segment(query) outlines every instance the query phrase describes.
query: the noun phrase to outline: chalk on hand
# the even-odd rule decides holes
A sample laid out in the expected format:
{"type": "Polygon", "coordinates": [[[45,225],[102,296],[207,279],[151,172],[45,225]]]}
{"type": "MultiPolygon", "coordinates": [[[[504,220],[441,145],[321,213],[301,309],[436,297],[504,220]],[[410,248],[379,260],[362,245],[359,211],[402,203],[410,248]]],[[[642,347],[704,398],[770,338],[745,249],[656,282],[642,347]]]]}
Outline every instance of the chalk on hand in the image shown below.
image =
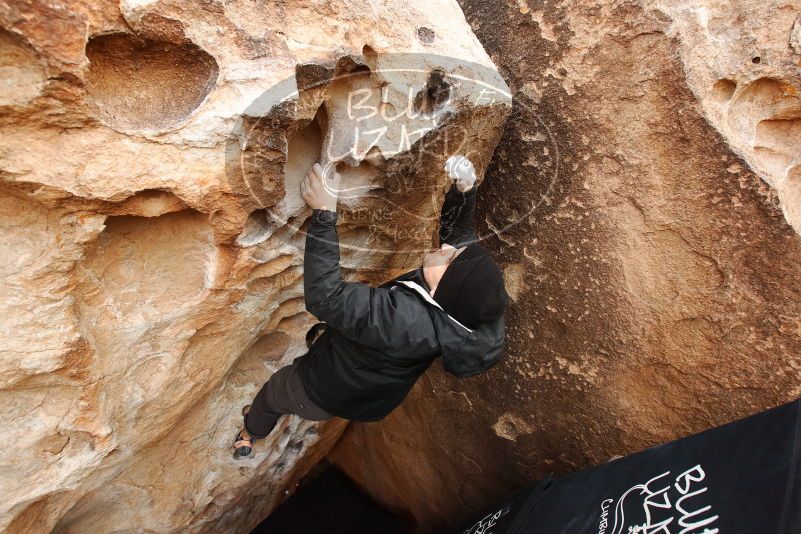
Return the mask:
{"type": "Polygon", "coordinates": [[[473,164],[466,156],[460,155],[456,155],[449,157],[445,164],[445,170],[451,179],[461,181],[466,185],[472,187],[475,183],[477,178],[473,164]]]}

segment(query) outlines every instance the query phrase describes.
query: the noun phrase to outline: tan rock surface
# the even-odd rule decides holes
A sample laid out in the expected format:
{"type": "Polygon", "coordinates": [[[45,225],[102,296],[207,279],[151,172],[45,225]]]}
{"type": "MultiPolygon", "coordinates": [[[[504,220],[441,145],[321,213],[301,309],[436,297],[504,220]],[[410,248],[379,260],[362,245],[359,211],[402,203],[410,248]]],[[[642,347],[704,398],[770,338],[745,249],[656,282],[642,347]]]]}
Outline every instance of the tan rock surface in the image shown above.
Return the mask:
{"type": "Polygon", "coordinates": [[[454,83],[453,75],[477,78],[502,89],[504,84],[453,1],[437,0],[420,7],[400,1],[331,3],[142,1],[30,2],[0,3],[0,240],[2,251],[0,389],[4,418],[0,459],[0,530],[11,532],[244,532],[280,502],[302,475],[330,448],[345,426],[339,419],[323,425],[284,417],[274,439],[258,446],[256,459],[236,463],[229,454],[240,411],[270,374],[304,352],[303,335],[314,319],[305,312],[302,291],[303,224],[309,215],[296,190],[304,170],[315,160],[339,161],[352,192],[342,203],[343,260],[350,276],[376,282],[419,261],[413,252],[427,246],[446,183],[441,168],[449,153],[419,151],[419,136],[443,145],[446,133],[484,169],[499,137],[509,101],[501,93],[493,104],[478,101],[475,86],[454,83]],[[381,141],[365,143],[342,108],[350,90],[366,89],[377,107],[381,87],[383,109],[403,112],[410,94],[417,113],[393,121],[381,141]],[[389,218],[375,222],[369,215],[382,205],[389,218]],[[390,187],[405,180],[417,188],[390,187]]]}
{"type": "Polygon", "coordinates": [[[511,87],[516,102],[478,202],[480,230],[501,261],[514,302],[509,315],[506,360],[485,375],[461,381],[432,366],[403,405],[381,423],[351,425],[331,457],[384,504],[414,514],[424,532],[439,532],[534,478],[578,469],[759,411],[801,396],[801,243],[794,214],[800,203],[793,193],[799,153],[798,102],[800,57],[793,45],[801,3],[774,1],[560,1],[492,3],[462,0],[466,17],[511,87]]]}

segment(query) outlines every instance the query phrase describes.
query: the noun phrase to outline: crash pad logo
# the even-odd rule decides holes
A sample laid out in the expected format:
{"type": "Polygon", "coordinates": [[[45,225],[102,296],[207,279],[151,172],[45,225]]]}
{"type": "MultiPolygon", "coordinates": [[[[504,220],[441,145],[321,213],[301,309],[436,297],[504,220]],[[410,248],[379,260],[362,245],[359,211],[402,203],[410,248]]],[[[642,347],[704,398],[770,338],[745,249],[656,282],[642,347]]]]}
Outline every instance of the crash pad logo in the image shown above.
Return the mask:
{"type": "Polygon", "coordinates": [[[706,475],[701,465],[697,465],[674,477],[668,471],[631,487],[616,499],[606,499],[600,504],[601,512],[598,534],[718,534],[719,530],[714,526],[719,516],[713,514],[712,508],[706,501],[708,488],[705,483],[706,475]]]}
{"type": "Polygon", "coordinates": [[[543,117],[534,99],[522,93],[514,98],[495,67],[433,54],[379,53],[366,45],[361,54],[349,54],[296,65],[294,75],[263,89],[234,124],[226,145],[225,172],[228,188],[249,214],[236,241],[240,247],[256,246],[274,236],[294,244],[304,233],[311,211],[302,198],[299,185],[312,165],[319,162],[324,176],[341,175],[333,192],[338,199],[339,226],[349,233],[339,244],[342,250],[399,255],[430,251],[431,236],[441,216],[442,197],[451,177],[446,164],[452,156],[463,156],[473,165],[479,184],[490,164],[494,143],[507,117],[515,124],[514,135],[526,148],[503,154],[498,164],[519,173],[499,172],[515,182],[500,189],[525,187],[525,194],[502,194],[483,204],[481,219],[491,232],[479,239],[501,235],[516,224],[531,224],[534,210],[554,202],[557,195],[553,191],[560,169],[560,150],[552,131],[557,122],[543,117]]]}
{"type": "Polygon", "coordinates": [[[464,530],[463,534],[493,534],[493,527],[497,526],[499,520],[511,512],[511,505],[506,505],[495,512],[488,514],[474,524],[469,529],[464,530]]]}

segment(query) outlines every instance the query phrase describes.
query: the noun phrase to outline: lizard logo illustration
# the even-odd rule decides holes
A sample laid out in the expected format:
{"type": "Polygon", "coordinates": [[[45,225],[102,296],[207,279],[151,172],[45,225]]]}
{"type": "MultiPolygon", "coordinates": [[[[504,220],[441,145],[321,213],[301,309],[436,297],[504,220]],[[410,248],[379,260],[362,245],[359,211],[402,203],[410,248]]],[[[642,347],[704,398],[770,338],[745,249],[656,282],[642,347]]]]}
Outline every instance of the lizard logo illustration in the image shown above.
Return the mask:
{"type": "MultiPolygon", "coordinates": [[[[720,516],[709,514],[712,506],[704,505],[699,496],[707,492],[708,487],[696,487],[706,476],[701,466],[697,465],[671,480],[669,470],[627,489],[614,503],[614,520],[609,534],[691,534],[717,534],[720,530],[710,527],[720,516]]],[[[606,499],[601,506],[603,512],[598,534],[607,534],[606,530],[608,523],[606,515],[611,499],[606,499]]]]}

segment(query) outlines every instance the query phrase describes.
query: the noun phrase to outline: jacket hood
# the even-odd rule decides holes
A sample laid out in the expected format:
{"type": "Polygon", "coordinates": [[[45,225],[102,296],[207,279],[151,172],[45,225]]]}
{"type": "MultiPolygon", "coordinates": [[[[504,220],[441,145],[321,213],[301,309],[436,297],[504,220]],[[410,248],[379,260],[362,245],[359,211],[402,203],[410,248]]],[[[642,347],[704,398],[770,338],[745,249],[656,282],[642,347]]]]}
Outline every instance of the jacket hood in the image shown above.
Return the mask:
{"type": "Polygon", "coordinates": [[[505,335],[505,325],[503,316],[495,322],[483,324],[476,329],[470,329],[445,312],[423,287],[411,280],[402,280],[397,282],[402,284],[413,291],[430,306],[435,308],[431,314],[441,349],[441,355],[444,369],[455,376],[463,378],[475,375],[488,369],[497,363],[502,355],[505,335]]]}

